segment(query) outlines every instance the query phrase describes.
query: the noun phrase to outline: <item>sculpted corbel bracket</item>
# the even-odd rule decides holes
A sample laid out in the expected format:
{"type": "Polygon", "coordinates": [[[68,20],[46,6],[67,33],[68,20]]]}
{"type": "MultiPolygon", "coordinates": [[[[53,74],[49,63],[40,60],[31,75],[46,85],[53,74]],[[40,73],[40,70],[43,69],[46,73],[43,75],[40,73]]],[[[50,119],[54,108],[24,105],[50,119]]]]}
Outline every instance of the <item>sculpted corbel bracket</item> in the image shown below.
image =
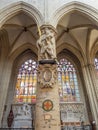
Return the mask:
{"type": "Polygon", "coordinates": [[[57,69],[56,65],[45,64],[43,65],[39,65],[38,70],[38,83],[39,83],[41,88],[43,89],[44,88],[53,88],[55,85],[57,81],[57,69]]]}

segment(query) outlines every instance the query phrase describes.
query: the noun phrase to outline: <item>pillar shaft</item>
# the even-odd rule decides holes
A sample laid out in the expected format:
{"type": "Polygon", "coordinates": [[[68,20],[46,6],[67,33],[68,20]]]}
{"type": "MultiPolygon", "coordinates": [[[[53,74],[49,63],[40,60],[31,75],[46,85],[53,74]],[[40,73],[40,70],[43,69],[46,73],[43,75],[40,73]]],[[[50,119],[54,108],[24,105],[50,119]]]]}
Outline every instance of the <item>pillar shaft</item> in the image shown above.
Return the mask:
{"type": "Polygon", "coordinates": [[[46,129],[53,130],[60,130],[60,116],[59,99],[58,87],[57,80],[57,65],[55,60],[56,58],[55,41],[54,33],[55,33],[51,28],[47,27],[43,27],[41,30],[41,34],[39,40],[37,41],[38,51],[38,58],[39,62],[38,71],[38,77],[37,90],[37,94],[36,111],[36,125],[35,123],[36,130],[42,130],[46,129]]]}
{"type": "Polygon", "coordinates": [[[94,88],[94,85],[92,80],[91,71],[91,65],[87,65],[83,67],[83,72],[86,85],[87,92],[90,104],[93,117],[92,122],[94,120],[96,123],[96,129],[98,129],[97,126],[98,128],[98,109],[96,108],[98,108],[97,104],[97,100],[94,88]]]}

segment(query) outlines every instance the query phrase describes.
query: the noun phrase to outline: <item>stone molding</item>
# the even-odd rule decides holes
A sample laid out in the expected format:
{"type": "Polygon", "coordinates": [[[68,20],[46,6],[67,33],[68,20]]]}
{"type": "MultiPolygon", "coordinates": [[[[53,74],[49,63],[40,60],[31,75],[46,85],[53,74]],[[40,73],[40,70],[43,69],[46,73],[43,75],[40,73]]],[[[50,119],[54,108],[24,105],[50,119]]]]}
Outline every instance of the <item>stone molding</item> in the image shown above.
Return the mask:
{"type": "Polygon", "coordinates": [[[0,26],[1,28],[3,24],[9,19],[18,13],[18,12],[23,11],[27,13],[28,14],[33,17],[37,24],[38,25],[40,25],[40,27],[43,23],[44,18],[43,17],[40,11],[33,6],[27,3],[23,2],[17,2],[15,3],[14,3],[10,5],[5,8],[3,8],[0,12],[0,26]]]}
{"type": "MultiPolygon", "coordinates": [[[[35,4],[33,7],[33,5],[29,3],[29,4],[23,1],[17,1],[19,2],[15,2],[10,4],[2,9],[1,8],[0,15],[0,26],[1,28],[5,21],[6,21],[10,18],[15,14],[20,11],[23,11],[27,13],[33,17],[36,22],[38,26],[42,26],[43,24],[47,24],[47,23],[51,25],[52,25],[55,29],[60,19],[66,14],[74,10],[78,11],[85,14],[85,15],[89,17],[93,20],[95,21],[93,22],[98,22],[98,13],[97,9],[91,6],[84,3],[73,1],[74,2],[64,3],[63,7],[62,5],[58,5],[57,10],[52,10],[53,14],[52,12],[48,17],[47,21],[45,21],[45,16],[43,16],[42,12],[35,7],[35,4]]],[[[45,10],[44,14],[46,12],[45,10]]]]}
{"type": "Polygon", "coordinates": [[[74,1],[76,2],[72,2],[65,4],[56,10],[50,18],[49,22],[50,21],[51,21],[51,25],[55,27],[56,28],[58,23],[62,17],[66,14],[75,10],[79,12],[84,13],[86,16],[91,18],[94,22],[98,22],[98,11],[94,8],[89,5],[81,3],[82,2],[78,2],[74,1]]]}

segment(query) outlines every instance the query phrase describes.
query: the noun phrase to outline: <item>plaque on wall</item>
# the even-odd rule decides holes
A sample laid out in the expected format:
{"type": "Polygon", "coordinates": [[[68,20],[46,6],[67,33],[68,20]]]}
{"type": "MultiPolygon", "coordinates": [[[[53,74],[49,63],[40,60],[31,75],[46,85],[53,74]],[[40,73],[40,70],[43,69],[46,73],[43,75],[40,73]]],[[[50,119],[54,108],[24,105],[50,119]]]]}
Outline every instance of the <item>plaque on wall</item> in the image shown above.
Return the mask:
{"type": "Polygon", "coordinates": [[[52,119],[52,115],[48,114],[45,114],[44,116],[44,120],[51,120],[52,119]]]}

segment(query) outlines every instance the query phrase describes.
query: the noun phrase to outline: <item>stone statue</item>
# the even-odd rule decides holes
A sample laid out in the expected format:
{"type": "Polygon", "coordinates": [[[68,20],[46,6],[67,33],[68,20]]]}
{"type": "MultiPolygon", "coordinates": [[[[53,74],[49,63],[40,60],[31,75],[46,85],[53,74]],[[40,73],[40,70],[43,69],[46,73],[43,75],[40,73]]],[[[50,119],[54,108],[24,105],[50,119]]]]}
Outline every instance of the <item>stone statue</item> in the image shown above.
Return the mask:
{"type": "Polygon", "coordinates": [[[31,109],[29,105],[27,104],[23,104],[23,106],[20,106],[18,109],[18,113],[17,111],[16,118],[18,118],[19,119],[24,117],[27,118],[31,118],[31,109]]]}
{"type": "Polygon", "coordinates": [[[23,114],[30,117],[31,115],[31,110],[29,105],[28,104],[24,104],[23,107],[23,114]]]}
{"type": "Polygon", "coordinates": [[[21,105],[23,106],[18,106],[18,110],[14,119],[13,124],[13,128],[32,128],[32,120],[31,113],[31,109],[30,105],[26,104],[21,105]]]}
{"type": "Polygon", "coordinates": [[[46,27],[46,29],[45,27],[42,31],[42,33],[40,37],[37,42],[37,44],[39,55],[39,60],[46,59],[46,60],[51,59],[56,59],[56,55],[55,44],[55,38],[53,30],[50,30],[50,29],[46,27]]]}

